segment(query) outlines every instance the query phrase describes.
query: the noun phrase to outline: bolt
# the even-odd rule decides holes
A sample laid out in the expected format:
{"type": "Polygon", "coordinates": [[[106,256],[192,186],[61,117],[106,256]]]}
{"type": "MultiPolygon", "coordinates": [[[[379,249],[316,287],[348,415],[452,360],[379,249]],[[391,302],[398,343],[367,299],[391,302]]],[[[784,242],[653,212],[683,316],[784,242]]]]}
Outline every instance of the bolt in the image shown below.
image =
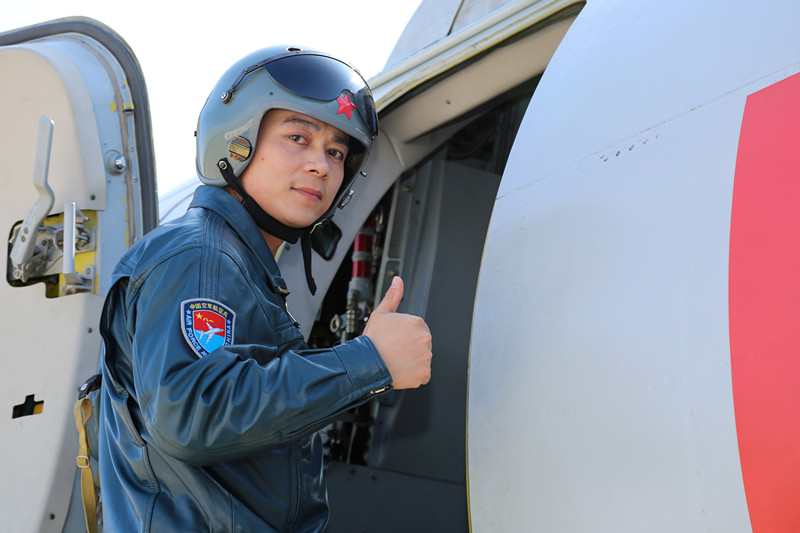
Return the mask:
{"type": "Polygon", "coordinates": [[[110,150],[106,155],[106,165],[109,172],[113,174],[121,174],[125,169],[127,165],[127,162],[124,156],[115,150],[110,150]]]}

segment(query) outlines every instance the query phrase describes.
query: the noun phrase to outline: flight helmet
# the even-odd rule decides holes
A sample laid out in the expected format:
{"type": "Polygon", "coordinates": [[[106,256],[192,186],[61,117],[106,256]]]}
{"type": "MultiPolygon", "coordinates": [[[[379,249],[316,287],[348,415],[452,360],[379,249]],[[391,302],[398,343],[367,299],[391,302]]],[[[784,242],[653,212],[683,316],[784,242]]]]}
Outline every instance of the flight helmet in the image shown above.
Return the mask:
{"type": "Polygon", "coordinates": [[[243,198],[242,203],[260,228],[292,244],[301,238],[309,286],[314,291],[310,277],[309,233],[319,224],[332,217],[336,208],[344,207],[352,194],[353,183],[362,170],[378,131],[376,110],[370,88],[357,70],[348,64],[323,52],[292,46],[273,46],[252,53],[239,60],[224,73],[210,94],[199,116],[196,134],[197,149],[196,164],[199,178],[204,184],[221,187],[231,185],[243,198]],[[292,228],[281,223],[262,210],[242,188],[240,178],[255,152],[260,124],[263,117],[270,109],[284,109],[305,114],[341,130],[350,137],[342,184],[330,207],[317,221],[307,228],[292,228]]]}

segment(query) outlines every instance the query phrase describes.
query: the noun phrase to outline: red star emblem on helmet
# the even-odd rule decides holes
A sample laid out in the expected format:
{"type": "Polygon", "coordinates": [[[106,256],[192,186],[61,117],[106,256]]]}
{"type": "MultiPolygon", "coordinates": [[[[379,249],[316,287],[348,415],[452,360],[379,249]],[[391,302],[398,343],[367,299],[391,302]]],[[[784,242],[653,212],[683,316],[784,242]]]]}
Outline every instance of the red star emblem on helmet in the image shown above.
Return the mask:
{"type": "Polygon", "coordinates": [[[336,114],[346,114],[347,118],[351,121],[351,114],[352,110],[356,108],[356,105],[349,100],[349,94],[345,93],[336,99],[339,104],[339,108],[336,114]]]}

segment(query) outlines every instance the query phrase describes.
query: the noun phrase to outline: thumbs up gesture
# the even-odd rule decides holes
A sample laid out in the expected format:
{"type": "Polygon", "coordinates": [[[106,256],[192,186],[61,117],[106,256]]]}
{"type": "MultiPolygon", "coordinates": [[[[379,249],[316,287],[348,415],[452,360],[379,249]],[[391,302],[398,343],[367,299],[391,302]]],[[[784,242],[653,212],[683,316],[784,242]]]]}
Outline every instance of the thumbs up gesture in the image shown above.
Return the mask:
{"type": "Polygon", "coordinates": [[[364,334],[373,342],[385,363],[393,379],[392,385],[396,389],[416,388],[429,382],[431,376],[432,340],[430,330],[422,318],[415,316],[396,312],[403,295],[404,288],[402,279],[396,276],[383,299],[372,313],[364,329],[364,334]]]}

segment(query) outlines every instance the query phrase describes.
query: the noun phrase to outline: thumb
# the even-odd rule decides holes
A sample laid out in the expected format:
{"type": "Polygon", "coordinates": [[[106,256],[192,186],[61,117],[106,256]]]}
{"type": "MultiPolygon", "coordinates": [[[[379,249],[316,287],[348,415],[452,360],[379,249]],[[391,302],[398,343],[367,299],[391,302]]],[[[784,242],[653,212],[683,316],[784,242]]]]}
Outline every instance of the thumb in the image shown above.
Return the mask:
{"type": "Polygon", "coordinates": [[[390,287],[387,291],[384,297],[380,303],[372,313],[395,313],[403,297],[404,287],[402,280],[399,276],[395,276],[390,287]]]}

